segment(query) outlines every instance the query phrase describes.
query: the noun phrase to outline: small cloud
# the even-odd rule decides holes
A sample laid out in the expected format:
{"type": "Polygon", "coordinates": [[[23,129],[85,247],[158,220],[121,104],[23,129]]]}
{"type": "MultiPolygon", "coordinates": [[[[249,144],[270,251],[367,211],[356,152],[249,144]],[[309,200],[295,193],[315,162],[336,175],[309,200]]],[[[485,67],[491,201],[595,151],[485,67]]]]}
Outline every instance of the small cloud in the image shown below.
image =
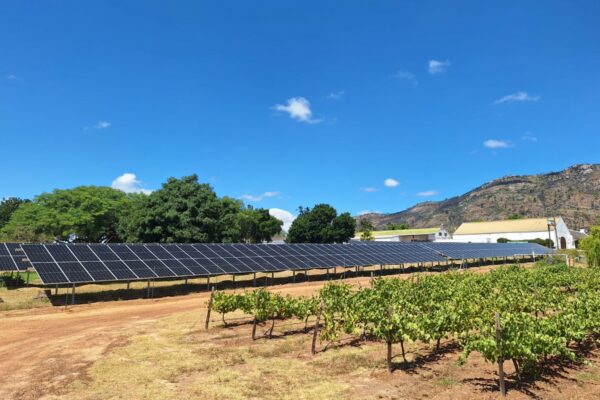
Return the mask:
{"type": "Polygon", "coordinates": [[[498,104],[518,102],[537,102],[540,98],[540,96],[534,95],[530,95],[524,91],[520,91],[515,93],[507,95],[499,99],[495,100],[493,104],[498,105],[498,104]]]}
{"type": "Polygon", "coordinates": [[[439,192],[435,190],[426,190],[428,191],[424,191],[417,193],[417,196],[422,197],[429,197],[434,196],[439,194],[439,192]]]}
{"type": "Polygon", "coordinates": [[[399,181],[393,178],[388,178],[384,180],[384,185],[387,187],[391,188],[396,187],[399,185],[399,181]]]}
{"type": "Polygon", "coordinates": [[[291,118],[301,122],[312,124],[320,123],[323,119],[312,119],[312,111],[310,106],[310,102],[304,97],[295,97],[287,100],[287,105],[278,104],[274,106],[274,110],[287,113],[291,118]]]}
{"type": "Polygon", "coordinates": [[[327,95],[327,97],[328,99],[337,100],[341,99],[345,94],[345,91],[341,90],[343,91],[332,92],[327,95]]]}
{"type": "Polygon", "coordinates": [[[258,195],[244,194],[241,197],[246,200],[254,202],[259,202],[267,198],[278,197],[276,196],[281,196],[281,193],[276,191],[268,191],[258,195]]]}
{"type": "Polygon", "coordinates": [[[358,212],[358,216],[363,216],[369,214],[378,214],[381,212],[379,211],[365,210],[358,212]]]}
{"type": "Polygon", "coordinates": [[[451,64],[449,60],[443,61],[433,60],[429,60],[428,65],[428,72],[433,75],[438,74],[444,73],[449,66],[451,66],[451,64]]]}
{"type": "Polygon", "coordinates": [[[368,192],[376,192],[380,190],[379,188],[371,187],[366,187],[361,189],[363,190],[361,191],[368,192]]]}
{"type": "Polygon", "coordinates": [[[293,214],[286,210],[281,209],[277,208],[273,208],[269,209],[269,214],[274,217],[282,221],[283,223],[282,229],[286,232],[290,230],[289,229],[292,223],[296,218],[293,214]]]}
{"type": "Polygon", "coordinates": [[[85,125],[84,130],[88,130],[92,129],[97,130],[101,130],[110,128],[112,124],[110,122],[106,121],[99,121],[94,125],[90,127],[85,125]]]}
{"type": "Polygon", "coordinates": [[[393,76],[399,80],[403,80],[407,81],[411,83],[415,86],[417,86],[419,82],[418,81],[413,73],[406,71],[402,71],[398,70],[393,76]]]}
{"type": "Polygon", "coordinates": [[[153,191],[146,189],[142,188],[143,184],[141,180],[137,179],[136,175],[132,173],[125,173],[112,181],[111,187],[114,189],[120,190],[126,193],[142,193],[148,195],[153,191]]]}
{"type": "Polygon", "coordinates": [[[533,143],[537,143],[538,141],[538,140],[537,136],[534,135],[529,132],[526,132],[521,138],[521,140],[533,143]]]}
{"type": "Polygon", "coordinates": [[[12,74],[7,74],[5,77],[6,79],[11,80],[19,80],[19,79],[16,75],[12,74]]]}
{"type": "Polygon", "coordinates": [[[491,139],[487,140],[483,142],[484,147],[491,149],[494,149],[507,148],[511,146],[511,143],[507,141],[501,140],[491,139]]]}

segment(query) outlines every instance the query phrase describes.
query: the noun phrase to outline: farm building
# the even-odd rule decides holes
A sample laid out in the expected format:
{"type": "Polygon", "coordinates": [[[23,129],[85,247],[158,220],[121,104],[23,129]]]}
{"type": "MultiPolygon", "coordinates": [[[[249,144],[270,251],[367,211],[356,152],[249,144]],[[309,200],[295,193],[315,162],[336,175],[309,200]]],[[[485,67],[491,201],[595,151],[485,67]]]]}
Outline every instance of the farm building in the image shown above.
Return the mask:
{"type": "Polygon", "coordinates": [[[555,249],[558,242],[560,249],[575,249],[575,239],[564,221],[561,217],[539,218],[477,222],[467,222],[460,225],[453,235],[453,241],[458,242],[485,243],[495,243],[502,238],[511,241],[523,241],[539,239],[550,239],[554,242],[555,249]]]}
{"type": "MultiPolygon", "coordinates": [[[[443,226],[439,228],[404,229],[398,230],[374,231],[372,233],[374,241],[390,241],[413,242],[423,242],[446,241],[451,240],[451,235],[443,226]]],[[[353,239],[356,240],[360,240],[360,233],[353,239]]]]}

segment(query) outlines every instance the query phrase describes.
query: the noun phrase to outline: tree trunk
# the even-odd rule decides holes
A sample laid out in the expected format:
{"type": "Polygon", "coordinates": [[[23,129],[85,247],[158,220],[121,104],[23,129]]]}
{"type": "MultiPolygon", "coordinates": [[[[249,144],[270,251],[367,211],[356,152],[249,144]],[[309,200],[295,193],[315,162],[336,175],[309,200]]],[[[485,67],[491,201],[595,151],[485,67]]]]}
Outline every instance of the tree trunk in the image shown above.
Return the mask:
{"type": "Polygon", "coordinates": [[[388,370],[390,373],[393,372],[392,357],[392,342],[390,338],[388,336],[387,343],[387,366],[388,370]]]}
{"type": "Polygon", "coordinates": [[[404,362],[407,363],[407,361],[405,356],[405,352],[404,343],[402,339],[400,342],[401,346],[402,354],[404,362]]]}

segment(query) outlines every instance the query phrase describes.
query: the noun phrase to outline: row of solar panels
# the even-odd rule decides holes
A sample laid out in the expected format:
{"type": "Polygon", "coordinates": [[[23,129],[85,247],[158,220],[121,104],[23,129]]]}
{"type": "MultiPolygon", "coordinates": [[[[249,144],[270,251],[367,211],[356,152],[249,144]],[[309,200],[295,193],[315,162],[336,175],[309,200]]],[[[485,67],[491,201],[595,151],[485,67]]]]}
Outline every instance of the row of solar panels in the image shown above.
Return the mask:
{"type": "Polygon", "coordinates": [[[552,251],[536,244],[518,243],[498,244],[427,243],[389,243],[313,244],[250,245],[246,244],[0,244],[0,271],[4,260],[13,269],[23,270],[33,265],[44,284],[59,284],[122,281],[262,272],[270,272],[319,268],[364,266],[383,264],[391,265],[408,263],[437,262],[454,259],[501,257],[523,254],[544,254],[552,251]]]}

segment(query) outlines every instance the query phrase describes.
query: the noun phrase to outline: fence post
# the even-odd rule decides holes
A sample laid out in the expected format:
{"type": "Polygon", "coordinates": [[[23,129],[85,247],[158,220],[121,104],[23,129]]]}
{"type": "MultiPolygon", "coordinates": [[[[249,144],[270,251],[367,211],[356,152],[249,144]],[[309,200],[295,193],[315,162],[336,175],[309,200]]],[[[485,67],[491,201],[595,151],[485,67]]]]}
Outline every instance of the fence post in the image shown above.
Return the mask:
{"type": "Polygon", "coordinates": [[[208,304],[208,308],[207,313],[205,324],[205,330],[208,330],[209,326],[210,318],[212,307],[214,296],[214,288],[215,287],[211,288],[211,292],[208,304]]]}
{"type": "Polygon", "coordinates": [[[316,318],[313,334],[311,350],[311,354],[314,355],[316,354],[316,343],[318,335],[319,329],[320,320],[323,309],[324,304],[321,301],[320,307],[317,313],[316,318]]]}
{"type": "Polygon", "coordinates": [[[502,329],[500,321],[500,314],[495,312],[496,342],[500,352],[498,359],[498,364],[499,384],[500,392],[502,396],[506,396],[505,378],[503,364],[504,364],[504,360],[501,354],[501,349],[502,329]]]}

